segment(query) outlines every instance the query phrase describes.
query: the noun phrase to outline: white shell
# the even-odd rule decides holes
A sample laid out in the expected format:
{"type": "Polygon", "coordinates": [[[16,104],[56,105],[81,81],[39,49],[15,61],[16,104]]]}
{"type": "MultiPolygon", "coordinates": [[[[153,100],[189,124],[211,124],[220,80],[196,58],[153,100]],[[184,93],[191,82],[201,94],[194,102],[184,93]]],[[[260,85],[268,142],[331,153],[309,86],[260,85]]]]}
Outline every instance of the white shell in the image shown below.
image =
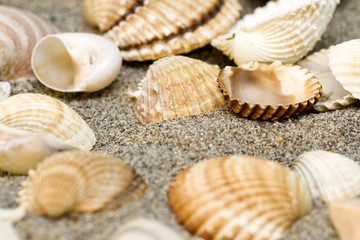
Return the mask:
{"type": "Polygon", "coordinates": [[[37,78],[46,86],[57,91],[68,92],[92,92],[100,90],[111,84],[116,78],[121,68],[122,60],[120,52],[118,48],[114,43],[107,39],[98,35],[87,33],[62,33],[47,36],[41,39],[34,48],[31,60],[32,68],[37,78]]]}
{"type": "Polygon", "coordinates": [[[0,209],[0,226],[1,240],[18,240],[20,239],[13,226],[13,223],[20,220],[21,219],[25,216],[25,209],[21,207],[17,207],[19,208],[11,209],[0,209]]]}
{"type": "Polygon", "coordinates": [[[11,90],[11,87],[9,83],[7,82],[0,82],[0,102],[8,98],[10,94],[11,90]]]}

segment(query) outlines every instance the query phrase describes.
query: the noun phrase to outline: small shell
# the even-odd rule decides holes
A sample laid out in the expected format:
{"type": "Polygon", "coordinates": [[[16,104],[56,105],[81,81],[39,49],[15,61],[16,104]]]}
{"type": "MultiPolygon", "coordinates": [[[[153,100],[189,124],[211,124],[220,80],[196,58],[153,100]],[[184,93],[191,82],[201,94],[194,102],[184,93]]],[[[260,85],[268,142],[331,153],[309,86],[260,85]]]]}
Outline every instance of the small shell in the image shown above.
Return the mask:
{"type": "Polygon", "coordinates": [[[31,68],[30,61],[31,52],[37,41],[46,35],[57,32],[57,29],[50,23],[46,22],[30,12],[6,6],[0,6],[0,48],[1,52],[0,59],[0,79],[11,80],[21,78],[34,78],[31,68]]]}
{"type": "Polygon", "coordinates": [[[360,194],[360,166],[350,159],[342,155],[335,153],[324,151],[312,151],[304,153],[296,158],[292,167],[296,174],[307,183],[313,199],[317,200],[321,200],[327,203],[337,200],[350,199],[360,194]]]}
{"type": "Polygon", "coordinates": [[[7,82],[0,82],[0,102],[8,98],[10,94],[11,90],[11,87],[9,83],[7,82]]]}
{"type": "Polygon", "coordinates": [[[97,211],[104,208],[114,208],[142,194],[146,190],[146,185],[142,178],[136,174],[134,170],[119,159],[102,154],[93,152],[68,151],[61,153],[55,154],[47,158],[36,167],[35,171],[30,170],[28,179],[21,183],[23,187],[19,194],[18,203],[28,211],[35,214],[56,217],[71,211],[88,212],[97,211]]]}
{"type": "Polygon", "coordinates": [[[302,112],[312,107],[313,104],[317,102],[321,95],[321,86],[313,74],[301,67],[294,65],[283,65],[279,62],[274,62],[273,64],[255,63],[244,64],[238,67],[225,67],[220,73],[218,77],[219,86],[232,110],[244,117],[263,120],[275,120],[297,115],[302,112]]]}
{"type": "Polygon", "coordinates": [[[114,43],[103,37],[94,34],[86,33],[62,33],[47,36],[41,39],[34,48],[31,61],[33,70],[37,78],[46,86],[57,91],[68,92],[92,92],[100,90],[111,84],[116,78],[120,70],[122,64],[122,60],[120,52],[114,43]]]}
{"type": "Polygon", "coordinates": [[[182,171],[172,180],[168,193],[169,203],[177,216],[177,220],[184,225],[192,233],[199,237],[216,240],[235,239],[280,239],[295,219],[309,212],[311,208],[311,197],[305,184],[289,168],[270,160],[247,156],[230,156],[216,158],[198,163],[193,166],[182,171]]]}
{"type": "Polygon", "coordinates": [[[20,220],[24,217],[26,212],[23,208],[19,207],[18,208],[12,209],[0,209],[0,227],[1,239],[4,240],[17,240],[21,239],[18,236],[18,235],[13,226],[13,223],[20,220]]]}
{"type": "Polygon", "coordinates": [[[194,59],[182,56],[173,56],[163,58],[153,63],[150,67],[145,77],[140,84],[138,90],[127,94],[135,100],[134,110],[136,117],[142,124],[154,121],[160,121],[199,114],[215,108],[224,103],[223,97],[217,86],[216,79],[217,75],[220,70],[218,66],[214,66],[199,60],[194,59]]]}
{"type": "Polygon", "coordinates": [[[83,119],[74,111],[69,107],[55,98],[49,96],[38,94],[26,93],[12,96],[0,103],[0,124],[19,129],[58,139],[76,148],[79,148],[83,150],[90,150],[95,143],[96,139],[94,133],[83,119]]]}

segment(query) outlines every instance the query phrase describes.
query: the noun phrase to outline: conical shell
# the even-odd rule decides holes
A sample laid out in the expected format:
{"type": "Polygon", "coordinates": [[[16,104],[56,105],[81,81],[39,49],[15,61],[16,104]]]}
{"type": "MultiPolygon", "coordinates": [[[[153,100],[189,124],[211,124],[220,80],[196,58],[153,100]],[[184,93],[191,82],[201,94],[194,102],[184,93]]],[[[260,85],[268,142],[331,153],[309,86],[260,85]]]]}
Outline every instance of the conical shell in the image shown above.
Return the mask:
{"type": "Polygon", "coordinates": [[[215,108],[224,103],[224,99],[217,85],[216,81],[217,75],[220,70],[218,66],[211,65],[202,61],[182,56],[172,56],[163,58],[153,63],[150,67],[145,77],[142,81],[137,91],[129,93],[130,97],[134,98],[134,110],[136,118],[143,124],[155,121],[160,121],[203,113],[207,111],[215,108]]]}
{"type": "Polygon", "coordinates": [[[37,16],[27,11],[5,6],[0,6],[0,48],[1,52],[0,59],[0,79],[11,80],[21,78],[34,78],[31,68],[30,61],[32,50],[38,40],[40,40],[45,35],[57,32],[57,29],[51,24],[41,19],[37,16]]]}
{"type": "Polygon", "coordinates": [[[11,90],[11,87],[9,83],[7,82],[0,82],[0,102],[8,98],[10,94],[11,90]]]}
{"type": "Polygon", "coordinates": [[[198,163],[193,166],[182,171],[172,180],[168,195],[170,205],[177,216],[177,220],[184,225],[192,233],[205,239],[223,240],[228,239],[280,239],[295,219],[307,213],[311,208],[311,197],[305,184],[289,168],[270,160],[247,156],[229,156],[216,158],[198,163]]]}
{"type": "Polygon", "coordinates": [[[220,89],[223,93],[226,100],[235,113],[237,113],[244,117],[263,120],[275,120],[297,115],[302,112],[312,107],[313,104],[317,102],[321,95],[321,86],[314,75],[307,70],[299,66],[293,65],[284,65],[279,62],[274,62],[273,64],[259,63],[254,63],[244,64],[238,67],[226,67],[222,69],[218,77],[218,81],[220,89]]]}
{"type": "Polygon", "coordinates": [[[6,126],[24,130],[55,138],[60,140],[76,148],[79,148],[83,150],[90,150],[95,143],[96,139],[94,133],[83,119],[67,105],[52,97],[39,94],[26,93],[12,96],[0,103],[0,123],[6,126]]]}
{"type": "Polygon", "coordinates": [[[310,190],[313,199],[323,201],[327,203],[338,200],[350,199],[360,194],[360,166],[350,159],[342,155],[335,153],[324,151],[312,151],[304,153],[296,158],[292,167],[294,171],[298,174],[301,179],[306,182],[310,190]]]}
{"type": "Polygon", "coordinates": [[[142,194],[146,190],[146,185],[142,178],[136,174],[132,168],[119,159],[102,154],[93,152],[68,151],[61,153],[55,154],[47,158],[36,167],[35,171],[30,170],[28,179],[22,185],[23,187],[19,194],[18,203],[28,211],[35,214],[57,217],[69,211],[90,212],[96,211],[105,208],[113,208],[119,206],[129,199],[132,199],[142,194]]]}

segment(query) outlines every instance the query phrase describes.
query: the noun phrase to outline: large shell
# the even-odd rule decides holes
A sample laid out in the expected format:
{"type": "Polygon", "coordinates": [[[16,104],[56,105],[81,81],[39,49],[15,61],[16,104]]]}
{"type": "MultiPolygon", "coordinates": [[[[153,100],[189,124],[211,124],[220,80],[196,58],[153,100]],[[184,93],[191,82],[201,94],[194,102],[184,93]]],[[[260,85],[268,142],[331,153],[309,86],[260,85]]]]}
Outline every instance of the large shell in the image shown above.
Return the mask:
{"type": "Polygon", "coordinates": [[[41,39],[45,35],[57,32],[57,29],[50,23],[46,22],[30,12],[6,6],[0,6],[0,48],[1,52],[0,59],[0,78],[7,80],[22,78],[34,78],[31,68],[30,61],[32,51],[37,41],[41,39]]]}
{"type": "Polygon", "coordinates": [[[302,4],[282,0],[276,2],[279,8],[268,8],[276,13],[269,13],[266,11],[265,17],[259,14],[254,15],[260,20],[248,21],[236,33],[229,37],[220,37],[212,41],[212,45],[222,51],[239,65],[252,61],[267,62],[271,62],[279,60],[285,63],[295,63],[308,53],[320,39],[332,17],[339,0],[331,0],[327,1],[323,0],[300,1],[302,4]],[[286,3],[286,7],[281,6],[286,3]],[[253,22],[258,23],[253,26],[253,22]]]}
{"type": "Polygon", "coordinates": [[[7,82],[0,82],[0,102],[4,100],[9,97],[11,91],[11,87],[9,83],[7,82]]]}
{"type": "Polygon", "coordinates": [[[101,90],[113,82],[116,78],[120,70],[122,64],[122,60],[120,52],[115,44],[106,38],[94,34],[86,33],[62,33],[49,35],[41,39],[34,48],[31,62],[33,71],[40,82],[48,87],[58,91],[67,92],[79,92],[83,91],[90,92],[101,90]]]}
{"type": "Polygon", "coordinates": [[[198,163],[193,166],[182,171],[172,180],[168,195],[170,205],[177,216],[177,220],[181,223],[192,233],[205,239],[223,240],[228,239],[280,239],[295,219],[311,210],[311,197],[305,184],[289,168],[270,160],[247,156],[230,156],[216,158],[198,163]]]}
{"type": "Polygon", "coordinates": [[[150,67],[145,77],[142,81],[138,90],[128,94],[135,100],[134,110],[136,117],[142,124],[154,121],[159,121],[202,113],[215,108],[224,103],[223,97],[217,86],[216,79],[217,75],[220,70],[218,66],[214,66],[199,60],[194,59],[182,56],[169,56],[161,59],[153,63],[150,67]]]}
{"type": "Polygon", "coordinates": [[[313,104],[317,102],[321,95],[321,86],[313,74],[307,70],[299,66],[293,65],[284,65],[279,62],[274,62],[273,64],[259,63],[254,63],[244,64],[238,67],[225,67],[220,73],[218,77],[219,86],[232,110],[244,117],[248,117],[252,119],[268,120],[269,119],[273,120],[290,117],[298,114],[310,108],[313,104]]]}
{"type": "Polygon", "coordinates": [[[18,203],[28,211],[35,214],[57,217],[69,211],[91,212],[106,208],[113,208],[119,206],[128,200],[137,197],[145,191],[146,185],[142,178],[136,174],[132,168],[119,159],[102,154],[93,152],[69,151],[61,153],[55,154],[47,158],[36,167],[35,171],[30,170],[28,179],[23,182],[23,187],[19,194],[18,203]]]}
{"type": "Polygon", "coordinates": [[[83,119],[67,105],[52,97],[39,94],[26,93],[12,96],[0,103],[0,124],[15,128],[24,130],[59,139],[72,146],[84,150],[90,150],[95,143],[96,139],[94,133],[83,119]]]}
{"type": "Polygon", "coordinates": [[[324,151],[313,151],[304,153],[296,158],[292,167],[297,174],[306,182],[310,190],[313,200],[320,200],[328,203],[337,200],[350,199],[360,194],[360,166],[350,159],[342,155],[335,153],[324,151]]]}

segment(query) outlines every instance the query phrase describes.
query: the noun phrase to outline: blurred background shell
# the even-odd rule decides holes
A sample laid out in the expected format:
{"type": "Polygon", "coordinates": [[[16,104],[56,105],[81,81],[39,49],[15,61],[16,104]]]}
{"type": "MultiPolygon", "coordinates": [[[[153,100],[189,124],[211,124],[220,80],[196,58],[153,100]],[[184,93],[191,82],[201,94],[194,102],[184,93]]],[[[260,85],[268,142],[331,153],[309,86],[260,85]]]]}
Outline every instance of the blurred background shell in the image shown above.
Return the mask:
{"type": "Polygon", "coordinates": [[[11,85],[7,82],[0,82],[0,102],[8,98],[10,94],[11,90],[11,85]]]}

